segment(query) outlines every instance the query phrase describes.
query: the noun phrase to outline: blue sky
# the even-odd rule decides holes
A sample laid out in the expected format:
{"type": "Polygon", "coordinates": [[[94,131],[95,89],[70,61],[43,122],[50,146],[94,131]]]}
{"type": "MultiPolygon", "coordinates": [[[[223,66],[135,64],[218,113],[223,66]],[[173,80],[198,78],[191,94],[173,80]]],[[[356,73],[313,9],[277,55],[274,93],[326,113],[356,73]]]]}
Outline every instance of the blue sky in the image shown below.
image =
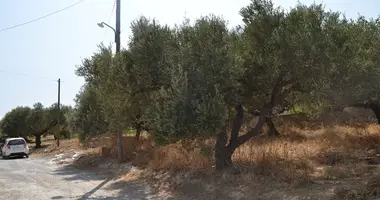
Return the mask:
{"type": "MultiPolygon", "coordinates": [[[[76,66],[80,64],[82,59],[90,56],[97,50],[97,46],[102,41],[106,44],[113,43],[114,38],[111,30],[99,28],[96,24],[101,21],[107,22],[111,15],[114,0],[87,0],[67,10],[30,24],[6,31],[0,32],[0,118],[7,112],[17,106],[32,106],[36,101],[48,106],[57,101],[57,79],[61,77],[61,103],[74,105],[73,99],[84,82],[74,74],[76,66]]],[[[238,13],[239,9],[248,4],[250,0],[160,0],[149,0],[131,1],[121,0],[121,34],[122,46],[126,46],[130,33],[130,22],[142,15],[149,17],[154,17],[161,23],[173,25],[182,21],[185,16],[193,19],[197,17],[211,13],[222,16],[229,21],[230,27],[241,23],[241,19],[238,13]]],[[[2,0],[0,8],[0,29],[28,21],[63,8],[80,0],[2,0]]],[[[380,7],[380,2],[373,0],[323,0],[327,9],[344,12],[347,17],[356,18],[360,14],[369,17],[376,17],[380,12],[377,8],[380,7]]],[[[298,0],[274,0],[275,4],[287,8],[294,6],[298,0]]],[[[301,0],[300,3],[311,4],[314,0],[301,0]]],[[[114,26],[115,10],[109,23],[114,26]]],[[[317,4],[323,1],[316,0],[317,4]]]]}

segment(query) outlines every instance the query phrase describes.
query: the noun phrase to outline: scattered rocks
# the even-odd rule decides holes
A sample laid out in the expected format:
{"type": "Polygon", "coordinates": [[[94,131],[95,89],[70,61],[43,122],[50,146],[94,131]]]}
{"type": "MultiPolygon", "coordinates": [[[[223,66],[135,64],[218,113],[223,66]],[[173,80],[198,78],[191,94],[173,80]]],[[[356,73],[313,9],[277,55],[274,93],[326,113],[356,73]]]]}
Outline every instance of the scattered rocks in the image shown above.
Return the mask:
{"type": "Polygon", "coordinates": [[[79,152],[75,152],[74,150],[71,150],[66,153],[61,153],[54,156],[54,158],[49,161],[49,164],[68,164],[81,158],[83,154],[79,152]]]}

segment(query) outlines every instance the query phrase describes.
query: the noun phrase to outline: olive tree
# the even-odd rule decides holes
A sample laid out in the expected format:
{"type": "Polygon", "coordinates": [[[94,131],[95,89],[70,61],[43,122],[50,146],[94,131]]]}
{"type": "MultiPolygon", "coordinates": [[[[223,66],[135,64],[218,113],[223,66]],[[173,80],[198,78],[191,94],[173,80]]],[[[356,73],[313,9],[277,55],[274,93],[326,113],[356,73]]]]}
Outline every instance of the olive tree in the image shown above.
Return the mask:
{"type": "Polygon", "coordinates": [[[330,17],[329,24],[325,28],[333,42],[332,42],[330,54],[329,56],[333,58],[331,62],[333,66],[331,73],[331,87],[327,90],[326,95],[333,103],[337,107],[354,106],[372,109],[380,124],[379,84],[380,78],[379,55],[380,51],[378,48],[380,35],[380,28],[379,19],[372,19],[368,20],[361,16],[355,20],[342,19],[338,13],[330,17]]]}
{"type": "Polygon", "coordinates": [[[0,122],[0,126],[1,132],[7,136],[16,137],[27,137],[29,134],[29,128],[28,126],[27,119],[31,111],[32,110],[28,107],[23,107],[19,106],[6,113],[5,115],[0,122]]]}
{"type": "Polygon", "coordinates": [[[70,131],[77,133],[81,142],[85,143],[90,139],[94,137],[99,136],[107,132],[108,127],[108,123],[104,115],[98,98],[97,97],[96,93],[92,87],[88,85],[85,85],[77,96],[75,100],[76,104],[72,113],[68,118],[70,131]]]}

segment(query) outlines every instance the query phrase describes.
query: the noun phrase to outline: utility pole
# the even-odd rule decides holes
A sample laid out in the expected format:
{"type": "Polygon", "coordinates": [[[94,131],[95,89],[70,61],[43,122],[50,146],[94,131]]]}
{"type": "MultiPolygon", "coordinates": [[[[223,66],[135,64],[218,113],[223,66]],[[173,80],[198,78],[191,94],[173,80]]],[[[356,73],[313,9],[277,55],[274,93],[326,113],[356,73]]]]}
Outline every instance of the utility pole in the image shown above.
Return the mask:
{"type": "MultiPolygon", "coordinates": [[[[124,160],[124,150],[123,146],[124,144],[123,139],[122,128],[119,123],[119,120],[117,120],[115,125],[116,125],[117,142],[118,154],[118,158],[119,162],[123,162],[124,160]]],[[[116,54],[117,56],[120,52],[120,12],[121,0],[116,0],[116,29],[115,34],[116,50],[116,54]]]]}
{"type": "Polygon", "coordinates": [[[116,0],[116,28],[115,35],[116,49],[116,53],[119,53],[120,51],[120,6],[121,0],[116,0]]]}
{"type": "Polygon", "coordinates": [[[59,77],[58,82],[58,103],[57,108],[58,112],[57,117],[57,126],[56,124],[58,132],[57,135],[57,139],[56,143],[59,148],[60,142],[60,133],[61,129],[60,124],[60,84],[61,82],[59,77]]]}

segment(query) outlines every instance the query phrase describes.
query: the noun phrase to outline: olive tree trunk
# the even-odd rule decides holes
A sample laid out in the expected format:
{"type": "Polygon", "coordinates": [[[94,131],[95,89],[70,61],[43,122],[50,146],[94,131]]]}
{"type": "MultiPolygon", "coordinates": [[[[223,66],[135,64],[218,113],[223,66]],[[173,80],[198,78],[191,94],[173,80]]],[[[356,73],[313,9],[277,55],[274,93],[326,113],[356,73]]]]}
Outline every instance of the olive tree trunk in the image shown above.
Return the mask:
{"type": "Polygon", "coordinates": [[[41,148],[41,134],[36,134],[34,135],[35,137],[35,148],[41,148]]]}
{"type": "Polygon", "coordinates": [[[274,123],[273,122],[271,117],[265,117],[266,124],[267,124],[269,128],[268,135],[270,137],[276,137],[281,136],[281,135],[276,128],[274,123]]]}
{"type": "Polygon", "coordinates": [[[235,118],[233,122],[231,131],[231,135],[230,139],[227,145],[227,127],[225,126],[221,129],[217,135],[216,139],[215,150],[215,162],[216,170],[219,171],[232,166],[233,162],[232,161],[232,156],[236,149],[250,139],[260,134],[261,130],[266,122],[265,118],[265,114],[268,113],[265,108],[261,113],[258,121],[255,127],[247,133],[245,135],[239,136],[239,132],[241,128],[243,122],[244,112],[242,105],[237,105],[235,108],[236,114],[235,118]]]}

